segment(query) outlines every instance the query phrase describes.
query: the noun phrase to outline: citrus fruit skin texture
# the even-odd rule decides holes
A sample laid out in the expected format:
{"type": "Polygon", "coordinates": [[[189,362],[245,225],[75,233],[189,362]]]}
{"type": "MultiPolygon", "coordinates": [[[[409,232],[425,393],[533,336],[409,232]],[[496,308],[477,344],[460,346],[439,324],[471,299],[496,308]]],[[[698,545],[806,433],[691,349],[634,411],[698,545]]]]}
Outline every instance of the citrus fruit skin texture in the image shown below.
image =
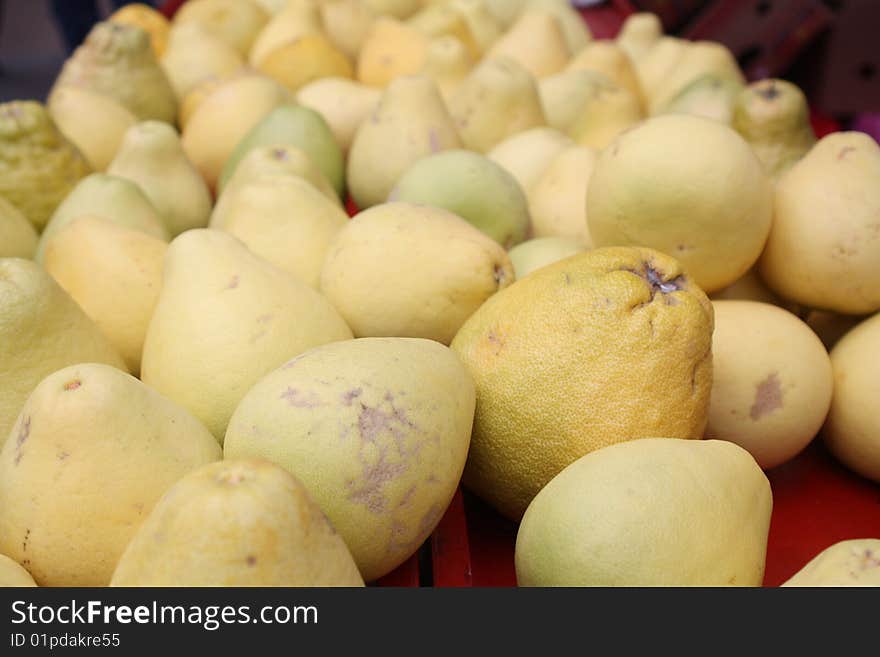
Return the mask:
{"type": "Polygon", "coordinates": [[[570,137],[556,129],[543,125],[517,131],[501,140],[487,152],[486,156],[504,169],[515,178],[524,192],[528,194],[540,179],[543,173],[560,153],[574,144],[570,137]]]}
{"type": "Polygon", "coordinates": [[[173,124],[177,113],[177,100],[173,88],[159,62],[152,46],[151,37],[146,31],[134,25],[112,21],[103,21],[95,24],[83,42],[64,63],[49,93],[48,102],[52,105],[52,97],[57,91],[69,87],[74,87],[111,97],[125,107],[140,121],[157,120],[173,124]]]}
{"type": "Polygon", "coordinates": [[[120,556],[139,525],[169,487],[190,471],[223,457],[216,440],[197,419],[132,376],[109,365],[86,363],[60,369],[43,379],[28,398],[0,454],[0,551],[25,566],[40,586],[107,586],[120,556]]]}
{"type": "Polygon", "coordinates": [[[433,339],[447,346],[464,322],[491,296],[514,281],[513,266],[504,248],[487,235],[457,215],[438,207],[401,202],[379,204],[360,213],[339,231],[329,246],[321,274],[320,289],[346,320],[356,337],[411,337],[433,339]]]}
{"type": "Polygon", "coordinates": [[[462,143],[453,120],[435,82],[426,76],[412,75],[395,79],[384,90],[377,105],[369,116],[362,121],[355,133],[346,164],[346,175],[352,200],[361,210],[386,202],[391,191],[402,175],[420,159],[444,150],[461,148],[462,143]]]}
{"type": "Polygon", "coordinates": [[[581,242],[585,247],[592,248],[592,241],[589,235],[586,216],[585,199],[589,181],[596,159],[596,152],[592,149],[576,145],[565,149],[556,156],[545,169],[528,194],[529,207],[533,237],[537,238],[552,237],[562,237],[581,242]]]}
{"type": "Polygon", "coordinates": [[[225,229],[229,216],[234,214],[229,206],[234,205],[241,188],[253,183],[278,182],[294,177],[301,178],[313,186],[329,200],[342,209],[342,204],[338,194],[307,152],[295,146],[257,146],[245,155],[241,162],[222,189],[212,209],[208,225],[211,228],[225,229]]]}
{"type": "Polygon", "coordinates": [[[182,146],[187,156],[196,167],[211,190],[216,194],[220,191],[224,169],[240,158],[235,155],[239,147],[252,130],[275,109],[290,100],[290,93],[283,85],[263,75],[253,72],[243,72],[239,75],[222,80],[213,90],[209,90],[188,117],[181,136],[182,146]]]}
{"type": "Polygon", "coordinates": [[[262,30],[268,23],[271,17],[256,3],[237,0],[187,0],[174,15],[174,25],[195,23],[232,47],[243,57],[248,55],[262,30]]]}
{"type": "Polygon", "coordinates": [[[825,443],[834,456],[853,471],[874,481],[880,481],[880,421],[876,409],[876,400],[880,390],[880,365],[876,356],[880,343],[880,315],[875,315],[857,325],[842,337],[833,348],[830,355],[834,379],[834,387],[831,405],[823,432],[825,443]]]}
{"type": "Polygon", "coordinates": [[[75,301],[42,267],[30,260],[15,258],[1,258],[0,263],[0,447],[6,441],[23,404],[42,379],[58,369],[80,362],[104,363],[125,370],[126,364],[118,351],[75,301]]]}
{"type": "Polygon", "coordinates": [[[100,172],[105,170],[115,155],[124,137],[125,132],[137,123],[136,116],[120,103],[108,96],[74,87],[66,87],[55,91],[52,95],[48,110],[53,120],[60,131],[78,150],[94,171],[100,172]]]}
{"type": "Polygon", "coordinates": [[[13,257],[28,259],[33,256],[38,240],[38,235],[36,230],[21,211],[0,196],[0,258],[13,257]]]}
{"type": "Polygon", "coordinates": [[[586,203],[589,232],[596,246],[648,246],[677,258],[694,281],[708,294],[720,290],[740,278],[759,259],[771,226],[773,204],[772,183],[746,141],[731,128],[711,119],[683,114],[671,114],[652,118],[624,133],[600,153],[588,186],[586,203]]]}
{"type": "Polygon", "coordinates": [[[809,106],[805,95],[797,85],[782,79],[765,79],[751,83],[736,97],[732,125],[749,143],[769,174],[776,179],[808,152],[817,141],[809,119],[809,106]]]}
{"type": "Polygon", "coordinates": [[[319,34],[307,34],[278,48],[266,56],[260,64],[258,70],[281,83],[294,93],[309,82],[329,77],[353,78],[354,72],[353,67],[347,56],[337,49],[327,37],[319,34]]]}
{"type": "Polygon", "coordinates": [[[522,520],[516,540],[515,561],[518,586],[760,586],[763,579],[772,503],[771,487],[766,476],[747,451],[728,441],[644,438],[613,445],[585,455],[558,474],[534,499],[522,520]]]}
{"type": "Polygon", "coordinates": [[[509,250],[508,254],[512,262],[517,280],[521,279],[536,269],[587,250],[583,244],[571,238],[565,237],[543,237],[525,241],[509,250]]]}
{"type": "Polygon", "coordinates": [[[170,236],[173,237],[189,229],[206,227],[213,207],[211,193],[201,176],[185,155],[177,131],[171,126],[162,122],[150,121],[140,123],[127,131],[116,155],[107,170],[109,174],[130,180],[139,186],[161,216],[170,236]]]}
{"type": "Polygon", "coordinates": [[[713,383],[706,437],[732,441],[747,449],[764,469],[774,468],[796,456],[818,433],[826,417],[831,401],[833,384],[831,363],[823,343],[808,325],[792,313],[771,304],[749,301],[723,300],[713,302],[715,313],[715,330],[713,336],[713,383]]]}
{"type": "Polygon", "coordinates": [[[0,105],[0,194],[26,217],[38,232],[45,227],[56,208],[79,181],[92,172],[91,166],[79,149],[59,130],[45,105],[35,101],[11,101],[0,105]]]}
{"type": "Polygon", "coordinates": [[[337,77],[329,77],[312,81],[299,88],[296,94],[296,99],[299,104],[320,113],[327,123],[344,155],[347,156],[360,123],[368,117],[378,103],[381,96],[381,90],[366,86],[356,81],[337,77]]]}
{"type": "Polygon", "coordinates": [[[760,264],[761,275],[772,290],[783,297],[811,308],[856,315],[872,313],[880,308],[880,287],[876,283],[880,276],[880,154],[880,146],[867,134],[852,131],[829,134],[818,142],[807,154],[784,173],[776,183],[774,221],[760,264]]]}
{"type": "Polygon", "coordinates": [[[524,68],[514,60],[505,56],[481,60],[466,77],[450,99],[448,105],[464,148],[486,154],[507,138],[531,128],[546,126],[546,120],[540,98],[536,79],[524,68]]]}
{"type": "Polygon", "coordinates": [[[123,357],[129,372],[139,376],[144,339],[161,288],[163,263],[167,245],[164,241],[100,218],[85,215],[74,220],[59,231],[48,246],[44,260],[44,268],[87,314],[123,357]]]}
{"type": "Polygon", "coordinates": [[[800,570],[780,586],[784,587],[831,587],[880,586],[880,539],[861,538],[840,541],[824,549],[812,559],[800,570]]]}
{"type": "Polygon", "coordinates": [[[310,286],[251,252],[241,241],[226,232],[212,229],[194,229],[179,235],[168,247],[164,261],[162,287],[144,339],[140,376],[145,383],[186,408],[204,423],[221,443],[228,422],[237,404],[260,378],[297,354],[324,343],[352,338],[351,330],[330,302],[310,286]]]}
{"type": "Polygon", "coordinates": [[[277,108],[268,114],[247,133],[235,147],[224,164],[218,184],[218,192],[222,193],[240,166],[255,149],[267,146],[277,148],[292,147],[300,149],[311,159],[313,164],[333,187],[338,198],[345,197],[345,164],[343,155],[328,124],[319,112],[290,102],[277,108]]]}
{"type": "Polygon", "coordinates": [[[116,176],[103,173],[94,173],[82,179],[70,192],[58,206],[40,235],[34,257],[35,262],[43,264],[45,251],[58,232],[75,220],[84,216],[91,216],[110,221],[121,226],[139,231],[162,241],[168,241],[169,235],[162,217],[138,184],[130,180],[116,176]]]}
{"type": "Polygon", "coordinates": [[[303,177],[292,175],[258,177],[236,186],[224,199],[223,213],[217,216],[223,223],[222,228],[242,241],[252,252],[315,288],[319,286],[321,272],[327,252],[334,238],[349,222],[348,216],[338,203],[330,200],[303,177]]]}
{"type": "Polygon", "coordinates": [[[690,280],[676,260],[649,248],[609,247],[573,256],[537,270],[491,297],[463,324],[451,344],[476,380],[477,404],[470,452],[462,482],[506,516],[518,520],[535,494],[564,467],[588,452],[621,441],[651,435],[699,439],[705,429],[712,376],[711,340],[714,314],[707,296],[690,280]]]}
{"type": "Polygon", "coordinates": [[[455,493],[467,455],[475,401],[474,386],[464,366],[450,349],[432,340],[412,338],[364,338],[325,345],[298,356],[257,383],[239,405],[230,421],[224,444],[225,458],[260,457],[283,466],[304,484],[349,547],[365,580],[372,581],[388,573],[412,555],[434,530],[455,493]]]}
{"type": "Polygon", "coordinates": [[[510,58],[537,79],[556,73],[565,67],[572,54],[565,39],[561,24],[556,17],[545,11],[524,9],[514,23],[493,44],[486,54],[486,59],[510,58]]]}
{"type": "Polygon", "coordinates": [[[390,193],[389,200],[407,202],[443,208],[463,218],[507,249],[526,240],[530,225],[530,217],[526,195],[517,180],[506,170],[486,156],[460,149],[452,149],[420,159],[402,175],[390,193]]]}
{"type": "Polygon", "coordinates": [[[133,537],[119,561],[110,582],[110,586],[312,586],[316,587],[339,586],[362,587],[364,583],[346,545],[301,483],[280,466],[260,459],[231,459],[208,464],[179,479],[159,501],[133,537]]]}

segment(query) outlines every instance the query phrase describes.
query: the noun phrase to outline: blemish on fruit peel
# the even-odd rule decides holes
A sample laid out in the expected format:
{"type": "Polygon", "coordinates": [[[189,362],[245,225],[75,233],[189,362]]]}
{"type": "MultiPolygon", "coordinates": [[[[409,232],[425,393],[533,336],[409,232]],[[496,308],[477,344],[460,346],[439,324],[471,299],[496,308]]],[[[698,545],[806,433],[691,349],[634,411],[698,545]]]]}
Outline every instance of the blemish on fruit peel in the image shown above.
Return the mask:
{"type": "Polygon", "coordinates": [[[239,469],[220,472],[215,478],[216,482],[222,485],[230,485],[234,486],[246,481],[249,479],[246,473],[239,469]]]}
{"type": "Polygon", "coordinates": [[[880,567],[880,555],[875,555],[872,549],[866,548],[861,556],[859,567],[861,571],[880,567]]]}
{"type": "Polygon", "coordinates": [[[756,393],[754,402],[750,409],[750,417],[755,421],[777,409],[782,408],[783,404],[783,395],[777,372],[773,372],[765,379],[756,385],[756,393]]]}
{"type": "Polygon", "coordinates": [[[405,508],[410,504],[417,489],[417,485],[411,485],[404,494],[401,498],[396,507],[398,509],[405,508]]]}
{"type": "Polygon", "coordinates": [[[494,330],[490,330],[487,336],[488,341],[496,346],[495,354],[496,356],[500,353],[504,346],[504,339],[494,330]]]}
{"type": "Polygon", "coordinates": [[[341,395],[341,399],[342,403],[346,406],[351,406],[353,402],[356,398],[360,397],[363,391],[363,388],[355,388],[357,389],[352,389],[346,392],[341,395]]]}
{"type": "Polygon", "coordinates": [[[654,300],[657,292],[662,293],[668,304],[676,303],[671,297],[667,296],[673,292],[680,291],[685,289],[685,280],[683,275],[679,275],[672,279],[665,280],[659,271],[654,268],[652,264],[648,262],[644,262],[642,271],[626,268],[621,269],[639,277],[646,281],[649,286],[651,294],[649,302],[654,300]]]}
{"type": "Polygon", "coordinates": [[[303,359],[306,354],[304,353],[293,358],[283,365],[281,369],[289,369],[295,365],[299,361],[303,359]]]}
{"type": "Polygon", "coordinates": [[[395,479],[406,471],[408,464],[404,462],[392,463],[387,460],[387,444],[380,447],[378,461],[372,464],[363,463],[364,467],[363,477],[356,487],[354,480],[346,486],[349,490],[348,499],[353,502],[364,504],[370,512],[378,514],[384,513],[387,505],[387,501],[383,490],[384,484],[395,479]]]}
{"type": "Polygon", "coordinates": [[[767,100],[772,100],[779,96],[781,92],[776,87],[775,81],[772,80],[767,83],[766,87],[759,89],[757,92],[758,95],[767,100]]]}
{"type": "Polygon", "coordinates": [[[419,526],[419,535],[422,535],[431,530],[438,522],[444,510],[438,505],[434,503],[422,517],[419,526]]]}
{"type": "Polygon", "coordinates": [[[31,417],[26,417],[22,422],[19,432],[16,439],[16,448],[15,446],[16,453],[14,461],[15,465],[18,465],[22,457],[22,449],[23,445],[29,436],[31,424],[31,417]]]}
{"type": "Polygon", "coordinates": [[[314,408],[323,405],[319,397],[314,393],[303,394],[302,392],[292,387],[288,386],[284,392],[279,397],[285,400],[291,406],[299,408],[314,408]]]}
{"type": "Polygon", "coordinates": [[[387,503],[383,488],[386,483],[397,478],[409,469],[412,459],[416,457],[422,445],[420,440],[410,447],[406,446],[407,429],[419,431],[415,425],[402,410],[395,407],[393,403],[393,395],[387,393],[384,400],[392,407],[390,413],[380,408],[368,406],[361,401],[358,422],[358,429],[362,442],[358,457],[363,467],[363,477],[358,481],[350,481],[347,486],[349,490],[348,500],[363,504],[373,513],[384,513],[387,503]],[[388,441],[379,440],[380,436],[388,432],[396,445],[397,460],[391,460],[391,446],[388,441]],[[378,453],[378,460],[368,455],[378,453]]]}
{"type": "Polygon", "coordinates": [[[66,383],[63,387],[64,391],[70,391],[78,389],[82,384],[81,380],[75,379],[66,383]]]}

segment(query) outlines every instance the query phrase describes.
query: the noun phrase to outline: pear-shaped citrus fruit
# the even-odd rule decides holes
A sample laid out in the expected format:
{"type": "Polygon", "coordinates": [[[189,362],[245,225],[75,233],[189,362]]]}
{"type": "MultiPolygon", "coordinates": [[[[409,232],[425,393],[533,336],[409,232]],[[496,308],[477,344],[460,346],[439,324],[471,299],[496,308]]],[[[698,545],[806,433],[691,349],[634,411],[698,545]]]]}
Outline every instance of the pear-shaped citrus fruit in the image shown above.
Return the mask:
{"type": "Polygon", "coordinates": [[[826,135],[776,181],[773,225],[759,264],[761,275],[772,290],[787,299],[809,307],[853,315],[867,314],[880,310],[880,238],[880,146],[868,135],[854,130],[826,135]]]}
{"type": "Polygon", "coordinates": [[[121,557],[110,582],[111,586],[143,587],[148,586],[283,586],[292,587],[363,586],[363,581],[347,546],[300,481],[279,466],[260,459],[230,459],[203,466],[183,477],[161,498],[131,540],[121,557]]]}
{"type": "Polygon", "coordinates": [[[84,363],[57,370],[42,380],[28,398],[0,455],[0,549],[30,570],[36,582],[44,586],[107,586],[120,556],[142,520],[170,486],[187,472],[222,458],[220,446],[203,425],[190,414],[125,372],[103,364],[84,363]]]}
{"type": "Polygon", "coordinates": [[[541,490],[527,510],[518,531],[515,550],[516,579],[520,586],[678,586],[760,586],[763,580],[773,499],[768,479],[746,449],[722,440],[691,441],[676,439],[645,437],[602,448],[572,463],[541,490]]]}
{"type": "Polygon", "coordinates": [[[354,71],[352,64],[346,55],[337,49],[326,36],[319,34],[307,34],[272,51],[259,63],[258,70],[281,83],[292,92],[296,92],[308,82],[327,77],[354,78],[354,71]]]}

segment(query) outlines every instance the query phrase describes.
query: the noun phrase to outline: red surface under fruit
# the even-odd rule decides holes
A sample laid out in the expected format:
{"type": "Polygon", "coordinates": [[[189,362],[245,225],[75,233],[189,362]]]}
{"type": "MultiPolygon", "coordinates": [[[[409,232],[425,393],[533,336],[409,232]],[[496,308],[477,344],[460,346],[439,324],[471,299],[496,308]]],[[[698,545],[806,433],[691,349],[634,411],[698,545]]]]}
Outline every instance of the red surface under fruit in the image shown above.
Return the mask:
{"type": "MultiPolygon", "coordinates": [[[[857,476],[838,464],[817,439],[795,459],[768,472],[774,499],[767,553],[764,586],[774,587],[784,582],[822,550],[838,541],[855,538],[880,538],[880,485],[857,476]]],[[[463,508],[452,507],[435,535],[441,546],[452,545],[452,550],[434,549],[433,585],[439,587],[457,586],[498,587],[515,586],[514,551],[517,525],[501,516],[476,497],[465,492],[463,508]],[[466,524],[467,550],[462,550],[455,542],[466,524]],[[460,575],[464,572],[469,573],[466,579],[460,575]]]]}

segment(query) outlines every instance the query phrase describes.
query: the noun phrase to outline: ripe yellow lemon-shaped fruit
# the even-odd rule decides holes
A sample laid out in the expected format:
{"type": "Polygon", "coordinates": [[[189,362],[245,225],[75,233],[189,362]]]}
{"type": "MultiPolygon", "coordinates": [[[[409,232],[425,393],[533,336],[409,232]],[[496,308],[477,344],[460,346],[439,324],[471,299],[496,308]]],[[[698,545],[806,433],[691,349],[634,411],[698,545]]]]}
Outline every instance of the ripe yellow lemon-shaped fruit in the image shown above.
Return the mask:
{"type": "Polygon", "coordinates": [[[654,117],[622,134],[599,154],[587,191],[587,214],[590,234],[596,246],[647,246],[677,258],[695,282],[708,293],[722,289],[742,276],[759,259],[770,229],[772,216],[772,183],[746,141],[730,127],[713,120],[690,115],[678,114],[654,117]]]}
{"type": "Polygon", "coordinates": [[[590,451],[636,437],[651,435],[701,439],[706,423],[712,374],[711,341],[713,318],[711,303],[674,259],[651,249],[619,247],[600,249],[572,256],[537,270],[492,296],[464,323],[451,344],[470,371],[477,385],[477,405],[470,452],[463,483],[507,516],[518,520],[535,494],[564,467],[590,451]]]}
{"type": "Polygon", "coordinates": [[[713,386],[706,437],[732,441],[747,449],[764,469],[772,468],[793,458],[813,439],[823,424],[831,401],[832,387],[831,364],[824,345],[807,324],[793,314],[772,304],[751,301],[721,300],[713,302],[715,313],[715,331],[713,337],[713,386]]]}

